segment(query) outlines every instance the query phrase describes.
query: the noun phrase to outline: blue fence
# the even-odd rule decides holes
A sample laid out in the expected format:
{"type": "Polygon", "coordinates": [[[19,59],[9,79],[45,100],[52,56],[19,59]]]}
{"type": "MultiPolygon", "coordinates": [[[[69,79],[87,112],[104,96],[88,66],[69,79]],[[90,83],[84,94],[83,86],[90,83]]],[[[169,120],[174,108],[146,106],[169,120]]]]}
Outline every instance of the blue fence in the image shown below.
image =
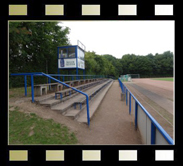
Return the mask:
{"type": "Polygon", "coordinates": [[[32,102],[34,102],[34,76],[44,76],[48,78],[49,79],[51,79],[63,85],[76,91],[79,93],[81,93],[81,94],[86,96],[87,112],[87,118],[88,126],[90,125],[90,121],[89,106],[89,98],[87,94],[73,87],[72,87],[65,83],[60,81],[61,80],[56,79],[53,77],[49,75],[42,72],[35,72],[33,73],[12,73],[11,76],[24,76],[25,90],[25,96],[27,96],[27,76],[31,76],[31,90],[32,98],[32,102]]]}
{"type": "Polygon", "coordinates": [[[133,111],[135,120],[135,126],[136,130],[138,128],[141,134],[142,138],[142,142],[145,144],[159,144],[164,145],[168,144],[170,145],[174,145],[174,141],[173,140],[168,134],[160,125],[149,113],[136,98],[130,91],[122,82],[120,79],[118,79],[119,83],[120,86],[123,94],[125,94],[126,98],[126,105],[129,105],[129,112],[130,116],[132,112],[133,111]],[[132,109],[132,99],[133,101],[133,110],[132,109]]]}
{"type": "Polygon", "coordinates": [[[63,79],[61,80],[64,82],[66,78],[70,80],[75,80],[86,79],[99,78],[103,78],[106,76],[102,75],[72,75],[68,74],[70,75],[55,74],[48,74],[51,76],[56,77],[54,76],[58,77],[58,81],[59,80],[63,79]]]}

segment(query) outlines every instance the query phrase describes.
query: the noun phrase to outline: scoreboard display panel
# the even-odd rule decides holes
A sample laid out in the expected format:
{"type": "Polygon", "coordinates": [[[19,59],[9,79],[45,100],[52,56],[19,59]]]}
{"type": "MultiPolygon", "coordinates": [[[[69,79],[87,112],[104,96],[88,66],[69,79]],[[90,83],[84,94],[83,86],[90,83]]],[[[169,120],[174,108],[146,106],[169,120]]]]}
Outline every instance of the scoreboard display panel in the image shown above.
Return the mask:
{"type": "Polygon", "coordinates": [[[85,62],[84,58],[85,54],[84,48],[83,50],[80,46],[76,45],[74,46],[66,46],[58,47],[58,69],[75,69],[73,68],[83,69],[84,71],[85,67],[85,62]]]}

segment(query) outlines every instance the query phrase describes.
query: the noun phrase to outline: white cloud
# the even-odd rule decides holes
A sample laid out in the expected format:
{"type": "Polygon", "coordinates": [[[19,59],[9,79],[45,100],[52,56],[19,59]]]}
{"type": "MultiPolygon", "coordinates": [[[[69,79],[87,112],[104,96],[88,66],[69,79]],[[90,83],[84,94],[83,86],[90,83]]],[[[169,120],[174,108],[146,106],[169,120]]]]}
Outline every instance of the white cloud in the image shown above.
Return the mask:
{"type": "Polygon", "coordinates": [[[149,53],[155,54],[156,53],[162,53],[169,50],[174,52],[174,21],[60,21],[63,23],[60,25],[69,27],[71,29],[71,33],[69,35],[70,40],[72,45],[76,45],[79,39],[86,47],[86,51],[94,51],[98,54],[102,55],[103,54],[110,54],[120,59],[124,54],[133,53],[137,55],[146,55],[149,53]]]}

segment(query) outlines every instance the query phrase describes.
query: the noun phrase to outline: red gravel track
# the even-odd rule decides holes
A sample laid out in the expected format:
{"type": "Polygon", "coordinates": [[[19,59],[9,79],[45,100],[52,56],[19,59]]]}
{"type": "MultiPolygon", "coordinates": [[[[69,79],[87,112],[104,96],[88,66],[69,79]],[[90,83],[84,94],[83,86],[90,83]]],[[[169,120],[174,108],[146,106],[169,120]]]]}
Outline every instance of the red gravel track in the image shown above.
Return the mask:
{"type": "Polygon", "coordinates": [[[137,84],[142,87],[146,88],[146,89],[151,91],[155,93],[172,101],[173,101],[173,93],[174,89],[173,85],[173,81],[165,81],[155,80],[147,78],[143,78],[145,79],[133,79],[133,82],[137,84]]]}
{"type": "Polygon", "coordinates": [[[133,79],[132,82],[125,82],[125,84],[129,89],[141,103],[147,110],[160,124],[167,132],[172,138],[173,136],[173,118],[174,114],[173,107],[173,99],[174,101],[173,94],[174,91],[173,86],[173,81],[165,81],[155,80],[147,78],[143,79],[133,79]]]}

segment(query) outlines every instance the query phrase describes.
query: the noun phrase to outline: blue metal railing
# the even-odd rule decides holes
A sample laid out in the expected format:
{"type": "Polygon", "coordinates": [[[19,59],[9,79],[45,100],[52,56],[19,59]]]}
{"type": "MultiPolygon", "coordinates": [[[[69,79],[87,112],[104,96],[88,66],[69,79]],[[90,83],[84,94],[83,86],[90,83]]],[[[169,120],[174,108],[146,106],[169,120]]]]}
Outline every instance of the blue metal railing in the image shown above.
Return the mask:
{"type": "Polygon", "coordinates": [[[150,120],[151,122],[151,144],[156,144],[155,138],[156,134],[156,128],[168,143],[169,144],[174,145],[174,141],[173,140],[168,134],[160,125],[150,114],[142,105],[137,99],[131,92],[122,82],[120,79],[118,79],[120,87],[121,87],[122,93],[126,93],[126,106],[128,103],[128,97],[127,95],[129,91],[129,114],[131,114],[131,95],[134,98],[135,102],[135,128],[137,128],[137,122],[138,110],[138,106],[139,106],[150,120]]]}
{"type": "Polygon", "coordinates": [[[30,76],[31,76],[31,88],[32,98],[32,102],[34,102],[34,76],[44,76],[57,82],[63,85],[76,91],[79,93],[81,93],[81,94],[86,96],[87,112],[87,118],[88,126],[90,125],[90,121],[89,106],[89,98],[87,94],[75,88],[68,85],[69,84],[64,83],[59,80],[56,79],[49,75],[42,72],[36,72],[32,73],[12,73],[11,76],[24,76],[25,90],[25,95],[27,95],[27,91],[26,89],[27,81],[26,83],[27,78],[25,77],[30,76]]]}
{"type": "Polygon", "coordinates": [[[61,74],[48,74],[51,76],[57,76],[60,81],[60,77],[62,77],[62,81],[66,80],[65,79],[65,77],[67,77],[71,79],[72,80],[74,80],[74,77],[76,80],[80,80],[80,78],[86,79],[97,78],[103,78],[106,76],[102,75],[80,75],[68,74],[70,75],[63,74],[65,75],[61,74]]]}

